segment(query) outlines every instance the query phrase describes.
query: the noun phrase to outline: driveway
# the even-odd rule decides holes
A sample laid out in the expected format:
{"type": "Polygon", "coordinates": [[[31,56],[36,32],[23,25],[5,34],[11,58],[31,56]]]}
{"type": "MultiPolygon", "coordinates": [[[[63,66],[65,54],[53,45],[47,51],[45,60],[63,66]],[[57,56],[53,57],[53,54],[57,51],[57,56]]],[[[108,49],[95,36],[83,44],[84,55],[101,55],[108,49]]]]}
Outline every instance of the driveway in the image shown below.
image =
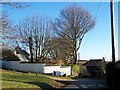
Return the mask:
{"type": "Polygon", "coordinates": [[[66,81],[68,80],[64,81],[59,81],[65,84],[65,87],[62,89],[76,89],[83,88],[87,89],[88,88],[90,90],[91,89],[92,90],[93,88],[97,90],[101,89],[99,90],[103,89],[107,89],[106,88],[105,80],[94,79],[88,78],[81,78],[83,79],[78,79],[71,81],[66,81]]]}

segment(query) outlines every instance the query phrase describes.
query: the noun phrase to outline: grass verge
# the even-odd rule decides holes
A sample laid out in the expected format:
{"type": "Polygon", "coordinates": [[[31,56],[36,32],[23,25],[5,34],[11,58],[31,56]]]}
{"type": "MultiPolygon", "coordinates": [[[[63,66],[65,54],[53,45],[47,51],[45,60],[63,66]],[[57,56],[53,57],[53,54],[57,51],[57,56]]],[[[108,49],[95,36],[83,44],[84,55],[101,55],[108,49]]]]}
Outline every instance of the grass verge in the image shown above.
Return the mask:
{"type": "Polygon", "coordinates": [[[52,88],[56,87],[58,88],[63,86],[64,85],[60,83],[55,81],[55,80],[48,78],[47,76],[43,74],[38,74],[37,77],[35,73],[31,73],[29,74],[27,73],[15,72],[7,70],[1,70],[0,74],[2,74],[2,79],[1,77],[2,83],[2,88],[39,88],[43,89],[48,88],[52,88]]]}

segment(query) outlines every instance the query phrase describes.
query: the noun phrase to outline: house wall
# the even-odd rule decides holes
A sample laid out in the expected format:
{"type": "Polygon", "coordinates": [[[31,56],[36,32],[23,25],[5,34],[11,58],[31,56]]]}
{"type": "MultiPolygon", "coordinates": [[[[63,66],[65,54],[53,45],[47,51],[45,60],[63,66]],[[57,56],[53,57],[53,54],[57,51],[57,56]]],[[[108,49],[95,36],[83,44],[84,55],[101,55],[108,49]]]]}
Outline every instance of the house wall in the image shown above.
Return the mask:
{"type": "Polygon", "coordinates": [[[41,73],[50,74],[54,72],[52,71],[58,71],[66,73],[66,75],[71,75],[71,67],[66,67],[62,68],[59,66],[45,66],[45,64],[37,63],[21,63],[18,61],[7,61],[3,60],[3,62],[1,59],[3,68],[9,69],[12,70],[16,70],[26,72],[34,72],[41,73]]]}
{"type": "Polygon", "coordinates": [[[86,66],[81,66],[81,70],[82,76],[90,76],[91,75],[87,70],[86,66]]]}
{"type": "Polygon", "coordinates": [[[20,54],[16,54],[16,51],[14,51],[14,54],[22,61],[28,61],[26,57],[25,56],[25,55],[20,54]]]}
{"type": "Polygon", "coordinates": [[[120,63],[116,63],[116,67],[120,69],[120,63]]]}

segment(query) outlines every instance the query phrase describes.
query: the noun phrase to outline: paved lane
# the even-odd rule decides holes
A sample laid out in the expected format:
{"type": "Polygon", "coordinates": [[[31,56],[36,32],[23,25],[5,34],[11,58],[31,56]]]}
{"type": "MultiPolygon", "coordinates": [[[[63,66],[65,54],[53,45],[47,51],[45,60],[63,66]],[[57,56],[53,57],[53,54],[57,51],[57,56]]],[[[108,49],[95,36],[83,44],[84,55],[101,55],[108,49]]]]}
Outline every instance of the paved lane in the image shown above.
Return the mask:
{"type": "Polygon", "coordinates": [[[67,81],[63,83],[67,83],[67,85],[63,88],[92,88],[90,89],[95,88],[98,89],[96,90],[106,88],[105,81],[106,80],[93,79],[87,78],[83,78],[85,79],[78,79],[75,81],[67,81]]]}

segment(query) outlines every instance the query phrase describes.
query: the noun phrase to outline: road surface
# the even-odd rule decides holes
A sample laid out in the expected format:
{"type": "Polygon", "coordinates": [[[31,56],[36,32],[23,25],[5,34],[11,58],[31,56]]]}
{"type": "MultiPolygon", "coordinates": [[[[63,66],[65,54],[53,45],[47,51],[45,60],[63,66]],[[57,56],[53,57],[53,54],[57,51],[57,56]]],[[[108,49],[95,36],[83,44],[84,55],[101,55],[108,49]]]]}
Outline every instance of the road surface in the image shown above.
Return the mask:
{"type": "Polygon", "coordinates": [[[106,88],[105,80],[96,79],[88,78],[81,78],[83,79],[78,79],[71,81],[66,81],[68,80],[64,81],[66,80],[62,81],[59,81],[65,84],[65,87],[62,89],[77,89],[84,88],[82,89],[86,88],[85,89],[89,88],[87,89],[92,90],[94,87],[94,90],[96,89],[97,90],[101,89],[99,90],[103,89],[107,89],[106,88]]]}

